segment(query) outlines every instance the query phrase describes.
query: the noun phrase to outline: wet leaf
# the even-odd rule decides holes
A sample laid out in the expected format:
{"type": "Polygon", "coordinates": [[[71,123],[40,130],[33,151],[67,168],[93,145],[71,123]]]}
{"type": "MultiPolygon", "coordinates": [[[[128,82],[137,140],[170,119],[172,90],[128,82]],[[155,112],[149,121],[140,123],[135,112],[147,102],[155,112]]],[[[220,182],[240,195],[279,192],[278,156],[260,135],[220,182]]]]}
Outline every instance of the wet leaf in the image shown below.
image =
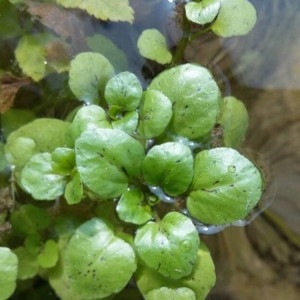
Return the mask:
{"type": "Polygon", "coordinates": [[[142,56],[146,58],[157,62],[161,64],[165,64],[170,63],[172,59],[172,55],[168,48],[165,38],[157,29],[147,29],[142,32],[142,33],[139,38],[137,43],[139,51],[142,56]]]}
{"type": "Polygon", "coordinates": [[[83,184],[82,184],[80,176],[78,172],[76,172],[72,179],[66,184],[65,194],[64,195],[68,204],[71,205],[79,203],[82,200],[83,196],[83,184]]]}
{"type": "Polygon", "coordinates": [[[141,144],[136,140],[122,131],[117,129],[108,129],[90,128],[83,133],[75,142],[75,151],[77,168],[83,182],[88,188],[99,196],[105,199],[110,198],[114,198],[120,196],[126,189],[130,178],[139,176],[141,171],[141,164],[144,157],[144,150],[141,144]]]}
{"type": "Polygon", "coordinates": [[[256,22],[256,11],[253,5],[249,1],[245,0],[220,0],[221,6],[219,13],[215,21],[211,27],[212,31],[217,35],[223,37],[229,37],[233,36],[244,35],[250,32],[254,26],[256,22]]]}
{"type": "Polygon", "coordinates": [[[141,191],[137,189],[133,189],[123,193],[117,205],[116,210],[120,219],[127,222],[139,225],[144,223],[148,221],[152,218],[151,209],[148,205],[144,203],[144,196],[141,191]]]}
{"type": "Polygon", "coordinates": [[[124,21],[132,23],[133,21],[133,11],[130,5],[128,0],[112,0],[108,1],[104,0],[87,0],[83,1],[79,0],[56,0],[57,3],[67,8],[79,8],[86,11],[91,15],[95,16],[95,17],[105,21],[107,20],[116,21],[124,21]]]}
{"type": "Polygon", "coordinates": [[[160,186],[168,195],[175,196],[183,193],[188,189],[193,177],[193,157],[189,148],[181,143],[174,142],[170,142],[152,147],[147,154],[143,162],[142,167],[143,176],[146,183],[152,186],[160,186]]]}
{"type": "Polygon", "coordinates": [[[216,149],[205,150],[198,153],[195,158],[194,170],[195,174],[191,186],[191,191],[187,200],[187,207],[190,214],[195,218],[206,224],[219,225],[233,222],[246,217],[253,209],[257,204],[261,197],[263,188],[263,181],[260,173],[253,163],[233,149],[221,147],[216,149]]]}
{"type": "Polygon", "coordinates": [[[149,222],[137,231],[134,242],[137,252],[142,261],[149,267],[166,277],[175,279],[179,279],[188,275],[191,273],[197,258],[197,253],[199,245],[199,239],[198,234],[191,220],[178,212],[169,212],[159,223],[153,222],[149,222]]]}
{"type": "Polygon", "coordinates": [[[122,111],[131,111],[135,110],[138,106],[142,97],[143,90],[141,85],[137,77],[133,73],[125,71],[127,72],[122,72],[114,76],[108,81],[106,86],[104,95],[105,99],[110,106],[118,107],[122,111]]]}
{"type": "Polygon", "coordinates": [[[187,18],[191,21],[198,24],[203,25],[204,25],[213,21],[217,15],[220,9],[221,5],[220,0],[204,0],[200,2],[190,2],[185,5],[185,9],[187,18]]]}
{"type": "Polygon", "coordinates": [[[240,101],[234,97],[230,96],[224,98],[224,106],[222,110],[222,113],[218,121],[218,123],[222,126],[224,143],[226,147],[238,148],[244,139],[248,126],[248,115],[247,110],[244,104],[240,101]]]}
{"type": "Polygon", "coordinates": [[[172,115],[172,104],[168,97],[167,97],[162,93],[158,91],[152,90],[148,90],[144,92],[144,93],[139,112],[140,114],[140,120],[138,130],[141,135],[148,139],[159,136],[164,132],[168,125],[171,119],[172,115]]]}
{"type": "Polygon", "coordinates": [[[6,74],[3,76],[1,76],[0,81],[0,113],[2,114],[9,110],[12,106],[13,106],[16,95],[20,88],[24,86],[32,83],[31,79],[27,77],[19,78],[14,76],[10,74],[6,74]]]}
{"type": "Polygon", "coordinates": [[[138,123],[139,116],[137,111],[132,111],[123,115],[123,116],[116,120],[111,122],[114,129],[119,129],[129,134],[131,134],[136,130],[138,123]]]}
{"type": "Polygon", "coordinates": [[[25,166],[21,173],[21,186],[30,194],[37,200],[53,200],[64,194],[65,187],[66,183],[66,177],[63,175],[55,173],[52,167],[52,161],[50,153],[41,153],[33,156],[25,166]]]}
{"type": "Polygon", "coordinates": [[[16,287],[17,276],[18,266],[18,259],[16,255],[8,248],[4,247],[0,247],[0,299],[9,299],[9,298],[13,293],[16,287]]]}
{"type": "Polygon", "coordinates": [[[118,292],[122,290],[128,282],[136,268],[135,254],[130,245],[114,235],[113,231],[100,219],[93,218],[80,226],[70,240],[65,251],[63,266],[65,270],[68,281],[68,285],[72,292],[78,294],[81,299],[88,299],[103,298],[118,292]]]}
{"type": "Polygon", "coordinates": [[[114,74],[114,70],[112,66],[108,60],[104,56],[99,53],[88,52],[84,52],[77,55],[71,62],[70,70],[69,75],[69,84],[70,88],[76,97],[80,100],[86,102],[86,104],[94,104],[98,103],[100,99],[99,96],[104,93],[104,88],[107,82],[114,74]]]}
{"type": "Polygon", "coordinates": [[[201,66],[193,64],[184,64],[164,71],[154,78],[148,89],[161,91],[164,94],[169,98],[173,105],[173,117],[170,126],[170,130],[176,134],[190,139],[194,139],[202,137],[208,134],[214,126],[220,109],[220,93],[217,85],[209,71],[201,66]]]}
{"type": "MultiPolygon", "coordinates": [[[[149,268],[145,266],[140,265],[136,273],[136,278],[138,287],[141,292],[145,297],[149,292],[165,287],[172,289],[185,287],[193,291],[196,296],[196,300],[205,300],[209,292],[214,285],[216,281],[215,269],[214,264],[212,258],[208,249],[202,241],[200,247],[198,251],[195,265],[191,274],[181,279],[173,279],[164,277],[155,270],[149,268]]],[[[177,299],[174,296],[173,299],[177,299]]]]}

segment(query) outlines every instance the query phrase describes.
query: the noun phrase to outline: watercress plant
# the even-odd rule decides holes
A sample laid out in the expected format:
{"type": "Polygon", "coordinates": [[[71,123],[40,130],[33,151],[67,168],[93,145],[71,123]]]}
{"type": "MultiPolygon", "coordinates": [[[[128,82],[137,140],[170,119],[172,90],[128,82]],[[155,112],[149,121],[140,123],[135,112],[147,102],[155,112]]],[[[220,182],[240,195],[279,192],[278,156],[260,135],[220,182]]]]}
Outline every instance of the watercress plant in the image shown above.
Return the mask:
{"type": "MultiPolygon", "coordinates": [[[[111,299],[136,286],[145,299],[205,299],[216,280],[213,261],[205,244],[199,238],[199,233],[210,233],[246,218],[258,204],[264,189],[264,181],[261,173],[254,164],[238,151],[248,126],[248,116],[244,104],[234,97],[224,97],[210,71],[203,66],[193,63],[177,64],[187,42],[208,31],[224,37],[247,33],[254,26],[255,10],[247,0],[204,0],[191,1],[184,6],[184,23],[196,23],[200,31],[185,33],[174,54],[168,47],[163,35],[157,29],[148,29],[142,32],[136,43],[141,55],[166,66],[146,86],[137,75],[129,71],[121,71],[98,51],[80,51],[69,61],[67,69],[55,70],[61,72],[68,70],[68,87],[80,105],[71,112],[66,120],[45,117],[36,119],[11,131],[1,149],[7,163],[11,166],[12,186],[16,185],[23,198],[13,193],[16,203],[13,211],[5,212],[3,219],[10,222],[14,233],[0,242],[0,290],[0,299],[6,299],[13,293],[17,280],[32,280],[38,276],[47,280],[59,299],[111,299]],[[234,22],[228,21],[234,9],[234,22]]],[[[92,1],[58,1],[52,1],[65,7],[79,8],[103,20],[133,22],[132,9],[127,1],[100,1],[97,5],[92,1]]],[[[46,76],[48,71],[45,65],[32,67],[25,58],[32,47],[39,51],[39,61],[44,61],[44,46],[54,38],[48,33],[46,39],[24,35],[16,48],[16,56],[23,72],[37,82],[46,76]]],[[[103,38],[88,37],[89,49],[98,47],[94,42],[103,38]]],[[[16,5],[28,5],[23,1],[10,1],[16,5]]]]}

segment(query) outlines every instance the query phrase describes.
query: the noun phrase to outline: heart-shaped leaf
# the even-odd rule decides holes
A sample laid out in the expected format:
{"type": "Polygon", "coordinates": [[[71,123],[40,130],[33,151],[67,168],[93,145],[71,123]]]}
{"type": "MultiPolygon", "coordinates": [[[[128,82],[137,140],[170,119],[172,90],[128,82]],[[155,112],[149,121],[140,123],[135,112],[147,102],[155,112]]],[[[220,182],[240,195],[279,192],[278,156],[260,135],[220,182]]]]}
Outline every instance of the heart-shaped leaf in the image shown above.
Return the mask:
{"type": "Polygon", "coordinates": [[[178,279],[190,274],[197,258],[197,253],[199,245],[199,239],[198,234],[191,220],[178,212],[169,212],[159,223],[153,222],[149,222],[137,231],[134,241],[135,246],[138,253],[143,262],[149,267],[155,270],[159,273],[169,278],[178,279]]]}
{"type": "Polygon", "coordinates": [[[195,174],[191,186],[191,192],[187,200],[187,207],[190,214],[195,218],[206,224],[218,225],[232,222],[246,217],[257,204],[261,197],[263,188],[263,181],[260,172],[253,163],[233,149],[222,147],[201,151],[196,155],[194,169],[195,174]]]}

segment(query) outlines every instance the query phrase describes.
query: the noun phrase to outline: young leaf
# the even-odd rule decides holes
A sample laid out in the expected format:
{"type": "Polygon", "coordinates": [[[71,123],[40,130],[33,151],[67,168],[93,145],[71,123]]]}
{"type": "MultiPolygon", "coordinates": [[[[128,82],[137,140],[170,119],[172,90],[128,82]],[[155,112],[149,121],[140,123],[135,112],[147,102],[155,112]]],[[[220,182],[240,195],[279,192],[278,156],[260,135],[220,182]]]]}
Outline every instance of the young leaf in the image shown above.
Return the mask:
{"type": "Polygon", "coordinates": [[[125,133],[132,134],[136,129],[138,124],[138,120],[139,116],[137,111],[130,111],[132,112],[128,112],[121,117],[121,118],[111,122],[112,126],[114,129],[118,129],[124,131],[125,133]]]}
{"type": "Polygon", "coordinates": [[[147,153],[142,165],[142,171],[146,183],[152,186],[161,186],[168,195],[175,196],[183,193],[188,189],[193,177],[193,157],[190,149],[186,146],[180,143],[174,142],[170,142],[155,146],[147,153]]]}
{"type": "Polygon", "coordinates": [[[191,21],[198,24],[203,25],[204,25],[213,21],[217,15],[220,9],[221,5],[220,0],[204,0],[200,2],[190,2],[185,5],[185,9],[187,18],[191,21]]]}
{"type": "Polygon", "coordinates": [[[172,279],[164,277],[155,270],[149,268],[143,265],[139,265],[139,267],[136,273],[136,278],[138,287],[145,298],[149,292],[165,287],[173,289],[185,287],[193,291],[196,296],[196,300],[205,300],[209,292],[216,282],[216,278],[214,264],[211,256],[209,251],[203,242],[201,242],[199,250],[198,250],[196,262],[191,274],[181,279],[172,279]]]}
{"type": "Polygon", "coordinates": [[[58,261],[58,254],[59,256],[58,250],[58,246],[56,242],[52,240],[47,240],[42,251],[37,257],[38,264],[43,268],[51,268],[55,266],[58,261]]]}
{"type": "Polygon", "coordinates": [[[140,225],[148,221],[152,218],[151,209],[147,204],[143,203],[144,199],[144,195],[141,191],[137,189],[133,189],[123,193],[117,205],[116,210],[120,219],[126,222],[135,224],[140,225]]]}
{"type": "Polygon", "coordinates": [[[172,55],[168,48],[165,38],[157,29],[148,29],[143,31],[139,38],[137,43],[139,51],[141,55],[142,56],[146,58],[157,62],[161,64],[165,64],[170,63],[172,59],[172,55]]]}
{"type": "Polygon", "coordinates": [[[248,115],[247,110],[244,104],[240,101],[234,97],[230,96],[224,98],[224,106],[220,117],[218,123],[222,126],[224,143],[225,147],[238,148],[242,142],[245,136],[247,130],[248,124],[248,115]]]}
{"type": "Polygon", "coordinates": [[[190,289],[185,287],[174,289],[164,287],[150,291],[147,295],[145,299],[148,300],[158,300],[156,299],[165,300],[173,299],[180,300],[188,300],[186,299],[192,300],[196,300],[196,297],[194,292],[190,289]]]}
{"type": "Polygon", "coordinates": [[[86,130],[88,126],[95,126],[101,128],[112,128],[106,116],[104,109],[97,105],[90,105],[81,107],[77,112],[68,130],[66,138],[69,146],[73,147],[76,139],[80,136],[82,132],[86,130]]]}
{"type": "Polygon", "coordinates": [[[70,205],[79,203],[82,200],[83,196],[83,185],[79,174],[76,170],[75,176],[74,174],[73,177],[66,185],[65,191],[64,195],[68,204],[70,205]]]}
{"type": "Polygon", "coordinates": [[[71,62],[69,74],[69,84],[70,88],[74,94],[79,100],[83,101],[88,104],[95,104],[99,102],[99,94],[103,95],[105,86],[107,82],[114,74],[114,70],[112,66],[108,60],[104,56],[99,53],[88,52],[84,52],[77,55],[71,62]]]}
{"type": "Polygon", "coordinates": [[[64,267],[68,280],[68,285],[71,290],[79,295],[83,299],[94,299],[103,298],[116,293],[123,289],[130,279],[136,268],[135,254],[130,245],[114,235],[113,231],[100,219],[93,218],[80,226],[70,240],[66,248],[64,256],[64,267]]]}
{"type": "Polygon", "coordinates": [[[18,259],[16,255],[8,248],[4,247],[0,247],[0,299],[9,299],[9,298],[13,293],[16,287],[17,274],[18,268],[18,259]]]}
{"type": "Polygon", "coordinates": [[[41,153],[33,156],[23,169],[21,173],[21,183],[23,188],[29,193],[37,200],[53,200],[60,196],[64,194],[65,187],[66,183],[66,179],[64,175],[56,174],[53,170],[52,165],[53,161],[52,161],[50,153],[41,153]]]}
{"type": "Polygon", "coordinates": [[[233,149],[220,147],[215,149],[205,150],[198,153],[195,158],[194,170],[195,174],[191,186],[191,191],[187,200],[187,207],[190,214],[203,223],[217,225],[229,223],[245,218],[257,204],[262,194],[263,186],[263,182],[262,177],[258,169],[250,161],[233,149]]]}
{"type": "Polygon", "coordinates": [[[75,166],[75,154],[74,149],[72,149],[64,147],[58,147],[51,153],[52,167],[53,171],[61,175],[69,175],[75,166]]]}
{"type": "Polygon", "coordinates": [[[250,32],[254,26],[256,22],[256,11],[253,5],[249,1],[245,0],[220,0],[221,6],[219,13],[215,21],[211,27],[212,31],[217,35],[223,37],[229,37],[233,36],[244,35],[250,32]]]}
{"type": "Polygon", "coordinates": [[[158,91],[154,90],[148,90],[144,92],[142,101],[140,107],[140,120],[138,130],[141,135],[148,139],[159,136],[164,132],[168,125],[171,119],[172,115],[172,104],[168,97],[167,97],[162,93],[158,91]]]}
{"type": "Polygon", "coordinates": [[[126,190],[128,183],[130,177],[136,177],[140,175],[141,169],[141,164],[144,157],[144,150],[141,144],[136,140],[122,131],[117,129],[106,129],[90,128],[83,133],[76,141],[75,146],[76,162],[79,174],[83,182],[92,192],[105,199],[114,198],[119,196],[126,190]]]}
{"type": "Polygon", "coordinates": [[[218,87],[212,76],[208,70],[198,65],[190,64],[184,64],[164,71],[154,78],[148,89],[161,91],[163,93],[170,99],[173,105],[173,117],[171,121],[170,128],[171,131],[176,134],[191,139],[196,139],[207,135],[212,129],[216,122],[220,107],[220,92],[218,87]]]}
{"type": "Polygon", "coordinates": [[[91,15],[95,16],[95,17],[105,21],[109,20],[114,21],[123,21],[132,23],[134,18],[133,13],[134,13],[130,5],[128,0],[84,0],[86,1],[78,0],[56,0],[57,3],[67,8],[79,8],[86,11],[91,15]]]}
{"type": "Polygon", "coordinates": [[[126,71],[118,74],[114,76],[108,81],[106,86],[104,95],[105,99],[110,106],[114,106],[118,107],[122,111],[132,111],[137,108],[142,97],[143,90],[141,85],[137,77],[132,73],[126,71]]]}
{"type": "Polygon", "coordinates": [[[13,211],[11,215],[11,221],[13,229],[16,234],[31,235],[35,234],[39,231],[45,229],[49,226],[51,221],[48,213],[43,209],[30,204],[24,204],[18,209],[13,211]]]}
{"type": "Polygon", "coordinates": [[[197,258],[197,253],[199,245],[199,239],[198,234],[191,220],[178,212],[170,212],[159,223],[153,222],[149,222],[137,231],[134,242],[137,252],[142,261],[148,266],[164,276],[175,279],[178,279],[188,275],[191,273],[197,258]]]}

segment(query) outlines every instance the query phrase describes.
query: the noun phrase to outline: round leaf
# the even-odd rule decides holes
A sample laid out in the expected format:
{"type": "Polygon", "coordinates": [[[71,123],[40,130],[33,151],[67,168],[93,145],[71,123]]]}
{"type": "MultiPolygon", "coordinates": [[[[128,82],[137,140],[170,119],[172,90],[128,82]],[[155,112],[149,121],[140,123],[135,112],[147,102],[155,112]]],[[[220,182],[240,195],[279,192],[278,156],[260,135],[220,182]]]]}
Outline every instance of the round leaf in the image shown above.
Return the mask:
{"type": "Polygon", "coordinates": [[[32,197],[38,200],[53,200],[60,196],[64,194],[66,180],[65,176],[59,174],[55,174],[52,168],[52,161],[50,153],[43,153],[34,155],[30,160],[23,169],[21,175],[21,182],[22,186],[26,191],[32,195],[32,197]]]}
{"type": "Polygon", "coordinates": [[[120,108],[124,111],[132,111],[137,108],[142,97],[143,90],[141,85],[139,81],[136,76],[132,73],[128,72],[123,72],[116,75],[109,80],[105,88],[105,92],[104,96],[107,102],[111,106],[116,106],[120,108]]]}
{"type": "Polygon", "coordinates": [[[111,128],[111,126],[107,119],[104,109],[97,105],[87,105],[89,106],[84,106],[79,109],[76,114],[71,124],[67,133],[68,143],[70,146],[74,146],[74,142],[88,126],[95,126],[101,128],[111,128]]]}
{"type": "Polygon", "coordinates": [[[199,3],[197,2],[190,2],[185,5],[185,9],[187,18],[191,21],[198,24],[204,25],[213,21],[217,15],[219,11],[221,5],[220,0],[204,0],[199,3]]]}
{"type": "Polygon", "coordinates": [[[68,204],[70,205],[79,203],[82,199],[84,194],[83,187],[80,176],[78,172],[76,172],[72,179],[66,184],[66,187],[64,195],[68,204]]]}
{"type": "Polygon", "coordinates": [[[18,259],[16,255],[8,248],[4,247],[0,247],[0,299],[2,300],[9,299],[9,298],[13,293],[16,287],[17,274],[18,268],[18,259]]]}
{"type": "Polygon", "coordinates": [[[184,64],[164,71],[154,78],[149,87],[149,89],[161,91],[164,94],[170,99],[173,105],[173,116],[170,129],[175,134],[191,139],[196,139],[204,136],[208,134],[214,126],[220,109],[220,94],[219,89],[208,70],[198,65],[190,64],[184,64]]]}
{"type": "Polygon", "coordinates": [[[190,149],[181,143],[177,142],[170,142],[155,146],[149,150],[143,162],[142,167],[143,176],[146,183],[152,186],[160,186],[168,195],[175,196],[184,193],[188,188],[192,180],[193,174],[193,157],[190,149]]]}
{"type": "Polygon", "coordinates": [[[103,298],[118,292],[123,289],[130,279],[136,268],[135,255],[133,250],[130,245],[114,235],[111,229],[100,219],[95,218],[86,222],[80,226],[70,240],[65,251],[64,260],[64,266],[68,280],[67,284],[72,291],[80,296],[80,299],[95,299],[103,298]]]}
{"type": "Polygon", "coordinates": [[[129,134],[131,134],[136,130],[138,123],[138,119],[139,117],[138,112],[134,111],[132,111],[127,113],[119,119],[114,121],[112,121],[112,127],[115,129],[119,129],[129,134]]]}
{"type": "Polygon", "coordinates": [[[157,29],[148,29],[143,31],[139,38],[137,43],[139,51],[141,55],[142,56],[146,58],[157,62],[161,64],[165,64],[170,63],[172,59],[172,55],[168,48],[165,38],[157,29]]]}
{"type": "Polygon", "coordinates": [[[138,129],[139,133],[148,139],[161,135],[167,127],[171,119],[172,115],[172,104],[170,100],[162,93],[158,91],[154,90],[148,90],[144,92],[143,99],[140,106],[140,121],[138,129]]]}
{"type": "Polygon", "coordinates": [[[143,194],[140,190],[135,189],[124,192],[119,201],[117,205],[116,210],[120,219],[127,222],[139,225],[144,223],[148,221],[152,218],[151,209],[147,204],[143,204],[144,198],[143,194]]]}
{"type": "Polygon", "coordinates": [[[98,103],[100,99],[98,94],[103,95],[105,86],[107,82],[114,74],[114,70],[112,66],[108,60],[104,56],[99,53],[88,52],[84,52],[77,55],[71,62],[69,74],[69,84],[70,88],[74,94],[79,100],[83,101],[88,104],[94,104],[98,103]]]}
{"type": "Polygon", "coordinates": [[[55,266],[58,261],[58,254],[59,256],[58,250],[58,246],[56,242],[52,240],[47,240],[41,253],[38,255],[37,260],[39,265],[43,268],[51,268],[55,266]]]}
{"type": "Polygon", "coordinates": [[[169,278],[178,279],[190,274],[196,261],[199,244],[199,240],[198,233],[190,219],[177,212],[170,212],[164,217],[160,223],[153,222],[149,222],[137,231],[134,241],[135,246],[138,253],[143,262],[149,267],[155,270],[159,273],[169,278]]]}
{"type": "Polygon", "coordinates": [[[180,300],[188,300],[186,299],[192,300],[196,300],[196,298],[195,294],[191,289],[187,288],[181,288],[173,289],[165,287],[163,287],[152,291],[147,294],[146,299],[147,300],[158,300],[156,299],[165,300],[173,299],[180,300]]]}
{"type": "Polygon", "coordinates": [[[233,149],[220,147],[214,149],[202,151],[196,155],[194,169],[195,173],[191,187],[191,192],[187,200],[187,207],[190,214],[195,218],[206,224],[218,225],[232,222],[246,217],[257,204],[261,197],[263,186],[263,182],[262,177],[258,169],[250,161],[233,149]]]}
{"type": "Polygon", "coordinates": [[[141,164],[144,157],[144,150],[141,144],[136,140],[127,134],[120,130],[114,129],[105,129],[91,128],[83,133],[76,141],[75,145],[76,161],[77,167],[82,181],[89,189],[104,199],[118,197],[126,190],[128,183],[129,177],[136,177],[140,175],[141,164]]]}
{"type": "Polygon", "coordinates": [[[244,104],[240,101],[234,97],[224,97],[224,105],[223,110],[221,116],[217,122],[222,126],[223,134],[224,145],[227,147],[238,148],[242,142],[245,136],[247,130],[248,124],[248,115],[247,110],[244,104]]]}
{"type": "Polygon", "coordinates": [[[254,26],[256,22],[256,11],[253,5],[249,1],[245,0],[220,0],[221,6],[219,13],[216,20],[211,27],[212,31],[217,35],[223,37],[229,37],[233,36],[244,35],[250,32],[254,26]]]}
{"type": "Polygon", "coordinates": [[[59,147],[54,150],[51,154],[52,163],[52,167],[55,173],[58,173],[62,175],[68,175],[72,170],[75,166],[75,156],[74,149],[67,148],[63,147],[59,147]]]}

